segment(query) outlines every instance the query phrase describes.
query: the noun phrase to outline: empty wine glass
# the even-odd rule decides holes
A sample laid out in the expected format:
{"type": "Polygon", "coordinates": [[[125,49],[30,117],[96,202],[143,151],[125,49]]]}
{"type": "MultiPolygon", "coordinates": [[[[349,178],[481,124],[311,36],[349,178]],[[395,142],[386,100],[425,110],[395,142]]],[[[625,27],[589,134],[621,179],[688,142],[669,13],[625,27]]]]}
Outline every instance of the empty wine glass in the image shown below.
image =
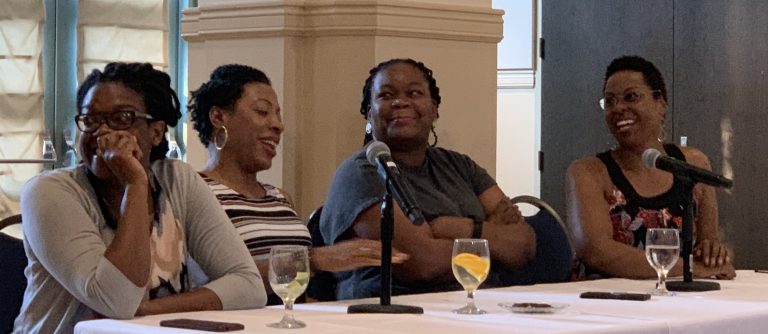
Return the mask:
{"type": "Polygon", "coordinates": [[[310,272],[307,246],[295,246],[284,245],[271,247],[269,263],[269,279],[270,285],[275,293],[282,299],[285,305],[285,314],[280,322],[268,324],[267,326],[275,328],[304,328],[306,324],[293,318],[293,306],[295,299],[303,293],[308,285],[310,272]]]}
{"type": "Polygon", "coordinates": [[[46,132],[43,135],[43,157],[41,157],[45,160],[50,160],[50,162],[54,162],[57,158],[57,156],[53,143],[51,136],[46,132]]]}
{"type": "Polygon", "coordinates": [[[467,293],[467,305],[452,311],[461,314],[485,314],[487,312],[476,307],[474,300],[474,293],[487,277],[490,269],[490,261],[488,243],[486,239],[454,239],[452,258],[452,270],[455,277],[464,288],[467,293]]]}
{"type": "Polygon", "coordinates": [[[66,150],[64,154],[64,158],[61,165],[64,167],[70,167],[77,163],[78,160],[77,155],[77,151],[75,147],[75,140],[71,129],[68,128],[63,131],[64,138],[66,145],[66,150]]]}
{"type": "Polygon", "coordinates": [[[182,159],[182,153],[181,149],[176,140],[174,135],[169,131],[166,137],[168,140],[169,144],[168,151],[166,155],[167,158],[174,159],[182,159]]]}
{"type": "Polygon", "coordinates": [[[660,296],[674,295],[668,291],[666,287],[666,280],[668,272],[678,261],[680,249],[680,242],[678,229],[672,228],[650,228],[646,233],[646,240],[645,247],[646,257],[651,266],[656,270],[658,277],[655,291],[652,294],[660,296]]]}

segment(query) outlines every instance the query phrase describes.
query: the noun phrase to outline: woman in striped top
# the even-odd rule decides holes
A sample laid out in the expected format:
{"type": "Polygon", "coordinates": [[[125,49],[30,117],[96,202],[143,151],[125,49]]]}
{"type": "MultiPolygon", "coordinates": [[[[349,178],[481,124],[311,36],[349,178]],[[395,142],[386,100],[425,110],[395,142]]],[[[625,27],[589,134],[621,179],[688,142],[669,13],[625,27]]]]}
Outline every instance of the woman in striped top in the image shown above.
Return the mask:
{"type": "Polygon", "coordinates": [[[260,184],[266,191],[264,196],[251,198],[240,193],[204,174],[202,176],[214,193],[250,251],[252,258],[257,261],[268,260],[271,246],[276,245],[297,245],[312,246],[311,237],[306,227],[293,209],[290,203],[281,189],[268,184],[260,184]]]}
{"type": "MultiPolygon", "coordinates": [[[[269,290],[267,268],[269,251],[272,246],[288,244],[312,246],[311,235],[294,210],[289,199],[281,189],[258,181],[257,174],[270,168],[283,132],[279,102],[269,79],[262,71],[248,66],[232,64],[219,66],[211,75],[209,81],[193,92],[189,109],[201,142],[208,149],[208,162],[206,168],[201,172],[245,242],[262,274],[271,301],[279,300],[269,290]]],[[[310,253],[310,264],[314,270],[335,272],[380,265],[381,244],[377,241],[358,239],[327,246],[311,248],[310,253]]],[[[394,251],[393,262],[399,263],[407,260],[407,255],[394,251]]]]}

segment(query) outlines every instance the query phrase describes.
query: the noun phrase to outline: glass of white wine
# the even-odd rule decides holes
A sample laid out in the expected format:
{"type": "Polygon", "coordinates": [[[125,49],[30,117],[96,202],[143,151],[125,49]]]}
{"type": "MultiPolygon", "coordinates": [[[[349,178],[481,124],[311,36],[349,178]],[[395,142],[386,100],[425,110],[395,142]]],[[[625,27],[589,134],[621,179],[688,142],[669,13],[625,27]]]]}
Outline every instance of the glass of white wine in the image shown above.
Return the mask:
{"type": "Polygon", "coordinates": [[[483,239],[454,239],[452,258],[452,268],[454,276],[463,287],[467,293],[467,305],[452,311],[461,314],[485,314],[487,312],[478,308],[474,302],[474,293],[487,277],[490,269],[490,260],[488,244],[487,240],[483,239]]]}
{"type": "Polygon", "coordinates": [[[293,312],[293,306],[294,302],[305,290],[308,284],[310,276],[310,271],[308,254],[308,250],[306,246],[292,246],[285,245],[272,247],[270,251],[269,268],[269,279],[270,285],[275,293],[283,300],[285,307],[285,312],[283,318],[279,322],[266,325],[275,328],[300,328],[307,327],[305,323],[294,319],[293,312]]]}
{"type": "Polygon", "coordinates": [[[651,266],[656,270],[658,277],[655,291],[652,294],[660,296],[669,296],[674,294],[668,291],[666,287],[666,280],[668,272],[675,265],[678,260],[680,251],[680,242],[678,229],[672,228],[649,228],[646,233],[646,238],[645,249],[646,257],[651,266]]]}

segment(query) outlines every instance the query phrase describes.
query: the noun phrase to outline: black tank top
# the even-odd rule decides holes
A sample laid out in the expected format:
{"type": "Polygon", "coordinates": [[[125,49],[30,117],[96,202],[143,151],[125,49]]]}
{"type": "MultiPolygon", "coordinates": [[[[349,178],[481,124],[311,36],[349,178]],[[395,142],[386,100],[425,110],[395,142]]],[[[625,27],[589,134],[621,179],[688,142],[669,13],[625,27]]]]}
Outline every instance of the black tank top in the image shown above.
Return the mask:
{"type": "MultiPolygon", "coordinates": [[[[685,201],[685,188],[683,182],[675,176],[671,188],[665,192],[653,197],[642,197],[637,193],[616,162],[610,154],[610,150],[596,155],[605,165],[614,187],[608,199],[609,203],[609,212],[613,227],[613,240],[644,249],[645,235],[647,228],[666,227],[681,228],[685,201]]],[[[666,154],[679,160],[686,161],[682,151],[675,144],[665,143],[664,148],[666,154]]]]}

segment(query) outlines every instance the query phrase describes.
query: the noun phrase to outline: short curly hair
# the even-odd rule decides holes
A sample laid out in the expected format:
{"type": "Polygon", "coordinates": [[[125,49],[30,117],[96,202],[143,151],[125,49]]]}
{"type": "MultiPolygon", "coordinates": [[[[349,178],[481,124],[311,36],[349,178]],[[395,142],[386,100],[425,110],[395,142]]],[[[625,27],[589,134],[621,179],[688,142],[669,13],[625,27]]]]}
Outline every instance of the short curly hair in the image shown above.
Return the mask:
{"type": "Polygon", "coordinates": [[[608,79],[617,72],[624,71],[633,71],[642,73],[644,78],[645,83],[649,86],[652,91],[659,91],[662,98],[668,102],[666,86],[662,75],[658,68],[651,62],[639,56],[621,56],[612,61],[607,68],[603,83],[603,90],[604,92],[608,79]]]}
{"type": "Polygon", "coordinates": [[[225,109],[232,109],[237,100],[241,98],[244,90],[244,86],[249,83],[262,83],[271,86],[271,82],[267,75],[260,70],[250,66],[238,64],[226,64],[218,67],[212,72],[208,81],[204,83],[196,90],[191,92],[191,98],[187,107],[195,128],[201,142],[205,147],[209,146],[214,128],[210,118],[210,111],[213,106],[225,109]]]}
{"type": "MultiPolygon", "coordinates": [[[[432,70],[427,67],[424,63],[410,58],[395,58],[380,63],[371,69],[369,71],[369,75],[365,82],[362,92],[362,99],[359,112],[365,117],[371,104],[372,96],[371,91],[374,79],[378,73],[392,65],[397,64],[409,64],[421,71],[425,79],[428,83],[431,98],[434,100],[436,105],[439,106],[441,102],[440,90],[434,77],[432,70]]],[[[373,138],[371,134],[366,133],[364,143],[370,142],[373,138]]]]}
{"type": "MultiPolygon", "coordinates": [[[[149,63],[135,63],[113,62],[106,65],[103,71],[95,69],[84,79],[77,92],[76,103],[78,114],[82,109],[85,97],[90,89],[99,83],[108,82],[117,82],[136,92],[144,98],[146,112],[152,116],[155,121],[160,120],[165,121],[167,133],[167,126],[175,127],[182,116],[180,110],[180,103],[177,95],[171,86],[171,79],[169,75],[155,68],[149,63]]],[[[165,159],[169,146],[168,140],[164,137],[158,146],[153,147],[150,153],[150,161],[165,159]]]]}

